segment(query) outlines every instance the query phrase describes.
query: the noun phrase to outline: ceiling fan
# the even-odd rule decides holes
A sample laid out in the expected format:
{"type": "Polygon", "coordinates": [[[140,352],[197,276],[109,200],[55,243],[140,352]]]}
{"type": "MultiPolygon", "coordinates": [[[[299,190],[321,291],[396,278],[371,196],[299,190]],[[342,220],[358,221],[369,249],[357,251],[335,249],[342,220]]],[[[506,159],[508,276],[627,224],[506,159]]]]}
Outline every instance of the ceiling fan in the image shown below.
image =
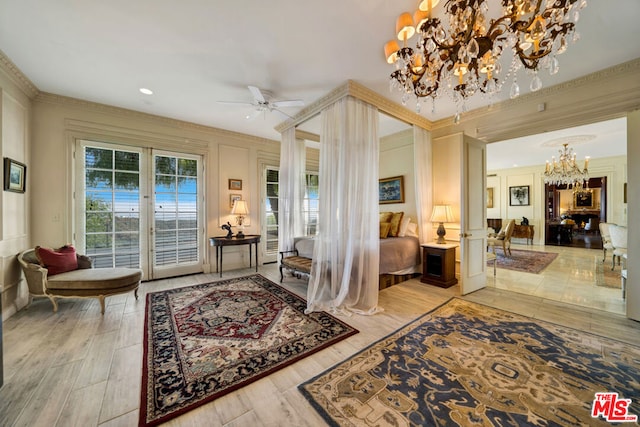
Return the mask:
{"type": "Polygon", "coordinates": [[[254,111],[246,115],[246,119],[253,119],[262,113],[266,115],[266,113],[275,112],[280,114],[287,118],[291,118],[291,116],[280,109],[284,107],[297,107],[304,106],[304,102],[301,100],[283,100],[271,101],[271,92],[261,90],[257,87],[253,86],[248,86],[248,88],[254,98],[252,102],[222,101],[218,101],[219,104],[232,105],[242,105],[254,107],[254,111]]]}

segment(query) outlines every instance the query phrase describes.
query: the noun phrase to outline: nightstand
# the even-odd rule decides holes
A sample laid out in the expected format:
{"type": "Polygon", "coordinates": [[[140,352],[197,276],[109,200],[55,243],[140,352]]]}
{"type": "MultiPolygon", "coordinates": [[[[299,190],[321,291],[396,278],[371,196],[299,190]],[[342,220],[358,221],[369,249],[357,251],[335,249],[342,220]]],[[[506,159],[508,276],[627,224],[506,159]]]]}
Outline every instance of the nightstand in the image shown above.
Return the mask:
{"type": "Polygon", "coordinates": [[[433,243],[421,245],[423,249],[422,266],[422,273],[421,282],[434,285],[445,288],[452,286],[458,283],[455,274],[455,248],[459,245],[455,244],[440,244],[433,243]]]}

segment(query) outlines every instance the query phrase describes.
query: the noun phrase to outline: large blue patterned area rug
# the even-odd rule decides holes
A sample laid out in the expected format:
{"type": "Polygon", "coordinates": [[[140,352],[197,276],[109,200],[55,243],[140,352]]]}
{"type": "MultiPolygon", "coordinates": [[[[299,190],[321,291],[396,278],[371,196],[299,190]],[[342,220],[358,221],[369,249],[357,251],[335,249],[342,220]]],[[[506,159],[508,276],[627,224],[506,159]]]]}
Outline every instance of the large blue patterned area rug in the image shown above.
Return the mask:
{"type": "Polygon", "coordinates": [[[256,273],[255,275],[151,293],[147,294],[142,387],[139,426],[157,425],[226,394],[358,332],[353,328],[323,311],[305,314],[306,301],[256,273]]]}
{"type": "Polygon", "coordinates": [[[300,386],[300,391],[318,412],[332,426],[557,426],[612,425],[604,419],[631,419],[640,414],[640,348],[580,331],[454,298],[444,304],[300,386]],[[593,417],[595,393],[608,393],[598,398],[593,417]],[[626,408],[616,412],[617,406],[626,408]]]}

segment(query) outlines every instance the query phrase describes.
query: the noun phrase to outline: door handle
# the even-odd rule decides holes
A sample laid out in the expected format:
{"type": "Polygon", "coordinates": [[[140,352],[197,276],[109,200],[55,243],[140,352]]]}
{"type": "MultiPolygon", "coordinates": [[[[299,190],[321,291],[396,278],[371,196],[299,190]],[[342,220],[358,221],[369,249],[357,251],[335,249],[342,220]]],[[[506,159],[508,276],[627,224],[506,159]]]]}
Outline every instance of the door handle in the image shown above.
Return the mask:
{"type": "Polygon", "coordinates": [[[459,234],[459,236],[464,238],[468,237],[472,237],[472,234],[468,233],[463,233],[459,234]]]}

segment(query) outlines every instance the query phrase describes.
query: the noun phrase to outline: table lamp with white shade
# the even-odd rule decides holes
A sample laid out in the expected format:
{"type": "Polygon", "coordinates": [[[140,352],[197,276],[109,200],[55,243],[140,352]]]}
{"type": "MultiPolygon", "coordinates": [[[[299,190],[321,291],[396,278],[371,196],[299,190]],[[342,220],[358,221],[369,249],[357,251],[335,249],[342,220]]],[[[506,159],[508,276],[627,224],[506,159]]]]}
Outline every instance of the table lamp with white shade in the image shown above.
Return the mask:
{"type": "Polygon", "coordinates": [[[245,200],[235,200],[231,212],[231,214],[236,216],[237,223],[239,227],[239,230],[236,235],[236,238],[244,238],[243,227],[244,217],[248,215],[249,213],[247,204],[245,200]]]}
{"type": "Polygon", "coordinates": [[[438,238],[436,242],[438,244],[445,244],[446,242],[444,238],[446,231],[443,223],[445,222],[449,223],[455,220],[453,215],[451,209],[450,205],[434,205],[431,218],[431,222],[438,222],[439,224],[437,231],[438,238]]]}

